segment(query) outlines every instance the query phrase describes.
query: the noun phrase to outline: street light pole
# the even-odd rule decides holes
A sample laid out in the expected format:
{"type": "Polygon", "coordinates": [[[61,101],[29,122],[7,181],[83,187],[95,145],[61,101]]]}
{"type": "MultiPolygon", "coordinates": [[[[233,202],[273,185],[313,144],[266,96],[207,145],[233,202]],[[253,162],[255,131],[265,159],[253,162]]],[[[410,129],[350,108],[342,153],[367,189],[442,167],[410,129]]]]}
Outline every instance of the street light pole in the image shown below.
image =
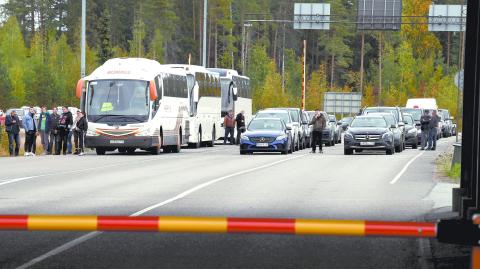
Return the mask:
{"type": "Polygon", "coordinates": [[[86,73],[85,69],[86,63],[86,53],[85,49],[86,45],[86,0],[82,0],[82,15],[81,44],[81,78],[85,77],[86,73]]]}
{"type": "Polygon", "coordinates": [[[207,67],[207,40],[206,42],[207,34],[207,24],[208,6],[208,0],[204,0],[204,6],[203,25],[203,52],[202,57],[203,55],[202,64],[205,67],[207,67]]]}

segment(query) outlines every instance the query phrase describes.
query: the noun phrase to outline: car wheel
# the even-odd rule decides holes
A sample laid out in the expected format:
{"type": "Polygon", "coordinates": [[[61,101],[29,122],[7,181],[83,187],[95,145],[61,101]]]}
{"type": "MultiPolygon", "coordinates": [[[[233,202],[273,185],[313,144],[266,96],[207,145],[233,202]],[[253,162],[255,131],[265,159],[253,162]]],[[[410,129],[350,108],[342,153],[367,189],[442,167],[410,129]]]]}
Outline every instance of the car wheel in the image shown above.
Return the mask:
{"type": "Polygon", "coordinates": [[[395,151],[394,149],[387,149],[386,151],[386,155],[393,155],[395,151]]]}
{"type": "Polygon", "coordinates": [[[96,154],[99,155],[105,155],[106,151],[105,149],[100,148],[96,148],[96,154]]]}
{"type": "Polygon", "coordinates": [[[136,149],[134,148],[128,148],[127,151],[128,154],[130,155],[134,154],[136,149]]]}
{"type": "Polygon", "coordinates": [[[125,148],[118,148],[118,152],[121,154],[125,154],[127,151],[127,149],[125,148]]]}
{"type": "Polygon", "coordinates": [[[401,150],[402,145],[397,145],[399,146],[395,146],[395,152],[399,153],[403,150],[401,150]]]}
{"type": "Polygon", "coordinates": [[[352,155],[353,153],[353,149],[344,149],[344,155],[352,155]]]}
{"type": "Polygon", "coordinates": [[[417,149],[418,147],[418,142],[414,142],[416,143],[412,144],[412,149],[417,149]]]}
{"type": "Polygon", "coordinates": [[[240,155],[246,155],[248,152],[244,150],[240,150],[240,155]]]}

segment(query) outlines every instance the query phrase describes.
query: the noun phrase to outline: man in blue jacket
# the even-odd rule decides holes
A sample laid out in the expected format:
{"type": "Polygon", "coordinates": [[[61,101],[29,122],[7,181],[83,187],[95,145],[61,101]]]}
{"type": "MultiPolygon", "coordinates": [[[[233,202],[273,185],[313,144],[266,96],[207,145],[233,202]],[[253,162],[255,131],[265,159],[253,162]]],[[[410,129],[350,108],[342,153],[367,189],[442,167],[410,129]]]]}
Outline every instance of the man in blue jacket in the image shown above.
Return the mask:
{"type": "Polygon", "coordinates": [[[6,132],[8,133],[9,147],[9,152],[11,157],[20,155],[19,154],[20,142],[20,121],[18,116],[17,115],[15,110],[12,110],[10,114],[6,116],[5,124],[6,128],[6,132]],[[15,150],[14,147],[14,142],[15,144],[15,150]]]}
{"type": "Polygon", "coordinates": [[[23,119],[23,125],[25,132],[25,145],[24,143],[25,156],[35,156],[35,150],[34,143],[36,143],[36,138],[38,130],[38,124],[35,119],[35,109],[32,107],[30,107],[28,112],[23,119]]]}

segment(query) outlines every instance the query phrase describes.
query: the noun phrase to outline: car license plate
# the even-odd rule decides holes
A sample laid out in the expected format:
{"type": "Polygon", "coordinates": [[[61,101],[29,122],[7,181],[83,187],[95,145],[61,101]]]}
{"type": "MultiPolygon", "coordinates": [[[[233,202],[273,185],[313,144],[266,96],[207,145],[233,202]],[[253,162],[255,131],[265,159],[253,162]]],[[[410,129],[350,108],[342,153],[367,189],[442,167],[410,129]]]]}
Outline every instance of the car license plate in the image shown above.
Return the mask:
{"type": "Polygon", "coordinates": [[[123,140],[110,140],[110,144],[124,144],[125,141],[123,140]]]}
{"type": "Polygon", "coordinates": [[[374,146],[375,144],[375,142],[360,142],[360,145],[363,146],[374,146]]]}
{"type": "Polygon", "coordinates": [[[267,143],[258,143],[257,142],[256,147],[267,147],[270,145],[267,143]]]}

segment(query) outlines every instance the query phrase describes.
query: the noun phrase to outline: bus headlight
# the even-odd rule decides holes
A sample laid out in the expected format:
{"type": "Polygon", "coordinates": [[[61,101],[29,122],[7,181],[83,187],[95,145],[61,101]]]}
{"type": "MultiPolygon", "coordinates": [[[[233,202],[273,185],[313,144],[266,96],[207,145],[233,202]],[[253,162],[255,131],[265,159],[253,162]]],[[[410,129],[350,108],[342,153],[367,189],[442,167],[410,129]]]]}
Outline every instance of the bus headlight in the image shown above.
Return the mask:
{"type": "Polygon", "coordinates": [[[97,134],[95,129],[91,129],[89,128],[86,133],[86,136],[99,136],[99,134],[97,134]]]}

